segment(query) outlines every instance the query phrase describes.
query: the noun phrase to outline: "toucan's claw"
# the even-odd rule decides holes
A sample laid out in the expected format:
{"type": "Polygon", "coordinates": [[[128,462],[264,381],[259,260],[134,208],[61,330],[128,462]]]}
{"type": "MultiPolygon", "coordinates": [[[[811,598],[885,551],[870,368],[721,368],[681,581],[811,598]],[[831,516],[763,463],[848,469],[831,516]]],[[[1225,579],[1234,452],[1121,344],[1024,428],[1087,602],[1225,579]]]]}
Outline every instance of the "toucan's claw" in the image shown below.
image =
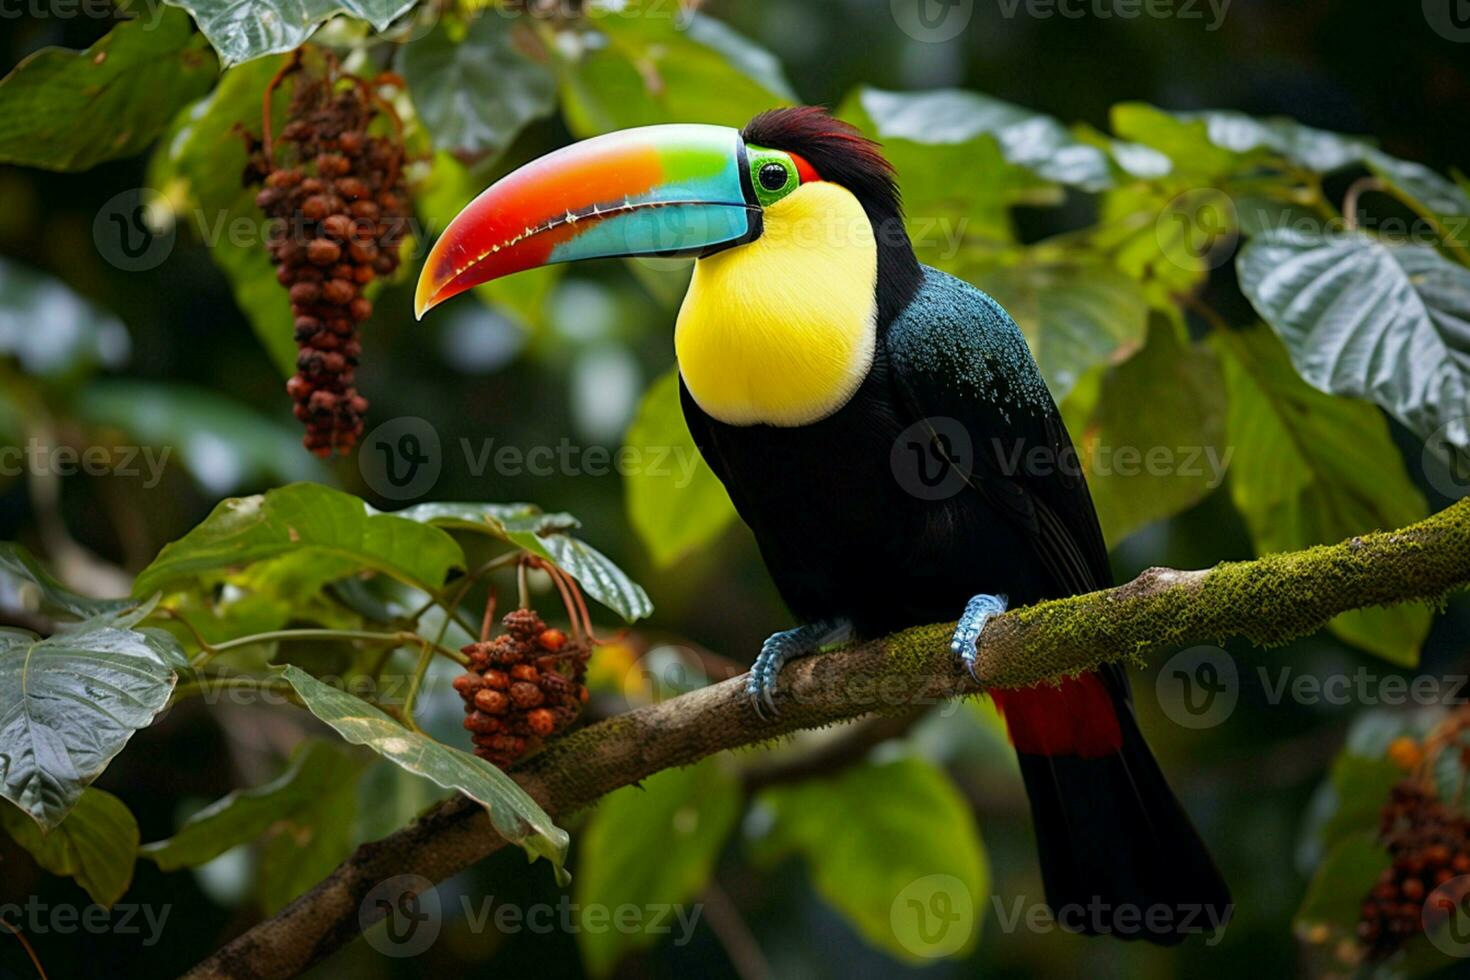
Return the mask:
{"type": "Polygon", "coordinates": [[[973,679],[978,683],[977,665],[978,655],[978,641],[985,626],[992,617],[1006,611],[1009,599],[1003,594],[979,594],[970,599],[957,625],[950,644],[952,652],[959,657],[973,679]]]}
{"type": "Polygon", "coordinates": [[[849,635],[851,628],[843,621],[822,621],[774,633],[763,643],[761,651],[751,669],[746,683],[746,693],[756,714],[763,719],[779,715],[774,699],[780,671],[789,660],[815,653],[825,644],[838,641],[849,635]]]}

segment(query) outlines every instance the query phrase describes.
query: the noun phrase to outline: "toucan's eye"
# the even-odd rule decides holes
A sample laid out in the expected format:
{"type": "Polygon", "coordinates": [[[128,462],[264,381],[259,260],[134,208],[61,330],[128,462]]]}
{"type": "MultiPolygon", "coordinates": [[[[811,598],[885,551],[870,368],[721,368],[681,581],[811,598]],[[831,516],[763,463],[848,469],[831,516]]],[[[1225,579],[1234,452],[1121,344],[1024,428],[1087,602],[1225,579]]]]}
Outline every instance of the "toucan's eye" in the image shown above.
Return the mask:
{"type": "Polygon", "coordinates": [[[769,191],[778,191],[784,188],[789,179],[788,169],[778,163],[773,162],[762,165],[759,172],[759,180],[763,188],[769,191]]]}

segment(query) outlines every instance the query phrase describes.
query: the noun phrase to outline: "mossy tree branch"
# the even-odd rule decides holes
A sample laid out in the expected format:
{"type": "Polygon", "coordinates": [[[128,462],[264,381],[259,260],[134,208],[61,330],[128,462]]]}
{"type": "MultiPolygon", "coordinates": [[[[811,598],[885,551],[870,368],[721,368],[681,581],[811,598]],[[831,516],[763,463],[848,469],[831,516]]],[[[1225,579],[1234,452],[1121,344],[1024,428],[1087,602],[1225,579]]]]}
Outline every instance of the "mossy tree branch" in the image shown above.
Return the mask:
{"type": "MultiPolygon", "coordinates": [[[[1440,602],[1447,594],[1470,583],[1470,506],[1468,499],[1405,529],[1368,534],[1340,543],[1197,571],[1150,570],[1117,588],[1014,610],[990,622],[981,641],[978,685],[958,667],[947,646],[954,623],[919,627],[886,638],[795,662],[781,674],[780,716],[763,720],[751,709],[739,677],[596,723],[558,741],[514,770],[515,779],[554,816],[565,815],[664,769],[690,764],[708,755],[875,713],[899,713],[987,687],[1019,687],[1055,679],[1111,661],[1135,660],[1190,644],[1242,637],[1261,647],[1313,633],[1342,611],[1413,601],[1440,602]]],[[[372,887],[394,875],[416,874],[437,883],[504,846],[480,807],[462,798],[441,804],[402,831],[358,849],[335,872],[272,919],[262,922],[197,966],[191,977],[292,977],[354,937],[360,928],[360,903],[372,887]]]]}

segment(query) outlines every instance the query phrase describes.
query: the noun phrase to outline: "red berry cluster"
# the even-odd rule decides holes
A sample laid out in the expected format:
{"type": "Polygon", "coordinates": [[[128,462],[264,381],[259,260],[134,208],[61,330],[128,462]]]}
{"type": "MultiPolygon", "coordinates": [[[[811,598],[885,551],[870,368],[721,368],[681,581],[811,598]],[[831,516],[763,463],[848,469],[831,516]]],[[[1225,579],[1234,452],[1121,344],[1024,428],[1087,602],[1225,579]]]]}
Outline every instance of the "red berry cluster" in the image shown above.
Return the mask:
{"type": "Polygon", "coordinates": [[[371,316],[373,307],[362,291],[377,277],[390,275],[398,268],[400,248],[408,227],[408,196],[402,170],[404,147],[395,127],[390,135],[369,135],[369,128],[388,111],[364,81],[332,71],[317,78],[300,71],[288,111],[289,119],[273,147],[268,134],[254,143],[245,174],[246,186],[263,185],[255,201],[272,221],[267,245],[279,282],[289,290],[298,347],[297,373],[287,384],[297,418],[306,424],[305,447],[318,456],[349,452],[360,438],[368,403],[355,389],[355,372],[361,352],[356,327],[371,316]]]}
{"type": "Polygon", "coordinates": [[[1384,871],[1363,903],[1356,933],[1372,959],[1390,955],[1407,940],[1450,913],[1470,889],[1470,879],[1460,879],[1470,873],[1470,820],[1440,801],[1432,787],[1412,778],[1396,783],[1382,811],[1380,833],[1394,862],[1384,871]]]}
{"type": "Polygon", "coordinates": [[[502,621],[505,632],[486,642],[474,643],[462,648],[470,661],[470,671],[456,678],[453,685],[465,702],[465,728],[471,732],[476,754],[504,770],[524,755],[534,739],[544,739],[565,730],[576,720],[589,696],[584,682],[591,646],[570,640],[562,630],[547,627],[533,610],[522,609],[509,612],[502,621]]]}

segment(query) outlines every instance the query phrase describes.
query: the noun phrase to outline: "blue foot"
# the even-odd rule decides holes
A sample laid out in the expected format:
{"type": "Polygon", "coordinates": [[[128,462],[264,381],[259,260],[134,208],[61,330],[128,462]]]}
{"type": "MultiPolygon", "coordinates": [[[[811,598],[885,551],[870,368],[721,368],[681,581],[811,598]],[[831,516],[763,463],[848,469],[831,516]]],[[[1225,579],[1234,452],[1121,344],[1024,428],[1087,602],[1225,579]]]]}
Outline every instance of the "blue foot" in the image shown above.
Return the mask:
{"type": "Polygon", "coordinates": [[[842,641],[851,635],[850,625],[844,621],[825,620],[774,633],[764,642],[760,653],[750,671],[745,690],[757,714],[765,718],[762,703],[767,707],[772,715],[777,714],[773,697],[781,669],[789,660],[815,653],[826,645],[842,641]]]}
{"type": "Polygon", "coordinates": [[[959,621],[951,642],[951,651],[960,657],[971,676],[977,681],[976,664],[978,656],[977,643],[983,629],[992,617],[1006,611],[1008,602],[1004,594],[991,595],[979,594],[970,599],[959,621]]]}

